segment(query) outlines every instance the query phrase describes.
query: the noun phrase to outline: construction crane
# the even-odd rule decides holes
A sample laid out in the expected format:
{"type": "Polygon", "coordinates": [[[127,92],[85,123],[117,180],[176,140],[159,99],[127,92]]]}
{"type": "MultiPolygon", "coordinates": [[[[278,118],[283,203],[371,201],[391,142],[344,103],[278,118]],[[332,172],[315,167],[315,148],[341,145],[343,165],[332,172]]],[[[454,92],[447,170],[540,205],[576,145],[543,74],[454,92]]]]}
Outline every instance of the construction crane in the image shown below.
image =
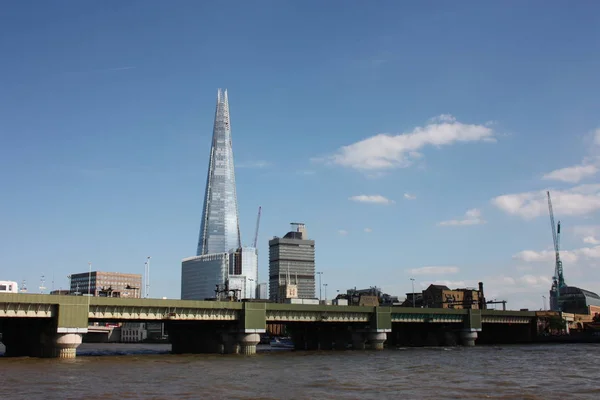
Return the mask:
{"type": "Polygon", "coordinates": [[[256,248],[257,246],[258,237],[260,220],[261,216],[261,206],[259,206],[257,219],[256,226],[255,234],[253,243],[253,247],[256,248]]]}
{"type": "Polygon", "coordinates": [[[566,286],[563,274],[562,262],[560,259],[560,220],[556,226],[555,224],[550,192],[547,190],[548,203],[550,219],[552,231],[555,254],[555,268],[552,285],[550,292],[551,300],[551,310],[558,311],[559,309],[559,303],[560,289],[566,286]]]}

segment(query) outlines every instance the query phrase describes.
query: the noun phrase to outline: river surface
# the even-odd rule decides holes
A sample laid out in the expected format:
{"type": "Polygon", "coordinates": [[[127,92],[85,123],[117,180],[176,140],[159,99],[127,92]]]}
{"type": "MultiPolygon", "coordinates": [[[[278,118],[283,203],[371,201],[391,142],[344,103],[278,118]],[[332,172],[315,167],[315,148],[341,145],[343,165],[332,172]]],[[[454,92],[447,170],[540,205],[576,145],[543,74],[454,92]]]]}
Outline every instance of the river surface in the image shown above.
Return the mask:
{"type": "Polygon", "coordinates": [[[0,357],[0,386],[3,399],[289,399],[461,399],[488,398],[521,399],[600,399],[600,344],[579,344],[434,348],[409,348],[378,351],[332,351],[324,352],[269,351],[269,346],[260,346],[257,356],[227,355],[170,355],[170,345],[118,344],[82,344],[78,350],[78,358],[71,360],[0,357]]]}

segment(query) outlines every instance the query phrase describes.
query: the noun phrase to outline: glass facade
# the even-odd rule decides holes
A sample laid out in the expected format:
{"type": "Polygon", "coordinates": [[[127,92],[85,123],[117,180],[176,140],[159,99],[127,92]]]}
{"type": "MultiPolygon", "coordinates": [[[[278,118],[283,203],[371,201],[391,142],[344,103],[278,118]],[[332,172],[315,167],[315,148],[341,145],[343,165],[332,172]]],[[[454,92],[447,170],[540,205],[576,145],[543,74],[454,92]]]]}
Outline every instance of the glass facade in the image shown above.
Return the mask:
{"type": "Polygon", "coordinates": [[[181,299],[186,300],[202,300],[211,298],[215,298],[215,293],[216,285],[222,285],[226,280],[228,276],[229,260],[229,253],[217,253],[187,258],[182,261],[181,299]]]}
{"type": "Polygon", "coordinates": [[[197,256],[202,255],[227,252],[241,247],[234,168],[228,99],[226,89],[223,93],[219,88],[218,93],[208,171],[201,226],[197,251],[197,256]]]}

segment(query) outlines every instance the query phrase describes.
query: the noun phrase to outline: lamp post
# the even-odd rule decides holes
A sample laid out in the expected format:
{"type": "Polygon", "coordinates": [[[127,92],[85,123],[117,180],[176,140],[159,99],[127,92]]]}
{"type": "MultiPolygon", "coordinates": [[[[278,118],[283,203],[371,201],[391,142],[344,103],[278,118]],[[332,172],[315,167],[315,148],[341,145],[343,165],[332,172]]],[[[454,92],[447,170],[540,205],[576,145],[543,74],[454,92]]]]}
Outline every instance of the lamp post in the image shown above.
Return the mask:
{"type": "Polygon", "coordinates": [[[412,292],[411,296],[412,298],[413,308],[415,308],[415,300],[414,283],[415,279],[414,278],[410,278],[412,286],[412,292]]]}
{"type": "Polygon", "coordinates": [[[543,303],[543,309],[541,310],[545,311],[546,309],[546,296],[542,295],[543,303]]]}
{"type": "Polygon", "coordinates": [[[149,298],[150,282],[150,261],[151,257],[149,255],[145,263],[145,298],[149,298]]]}
{"type": "Polygon", "coordinates": [[[325,293],[325,301],[327,301],[327,288],[328,284],[326,283],[323,284],[323,285],[325,293]]]}
{"type": "Polygon", "coordinates": [[[322,299],[321,292],[322,283],[321,285],[321,279],[323,272],[317,272],[317,273],[319,277],[319,301],[323,300],[322,299]]]}

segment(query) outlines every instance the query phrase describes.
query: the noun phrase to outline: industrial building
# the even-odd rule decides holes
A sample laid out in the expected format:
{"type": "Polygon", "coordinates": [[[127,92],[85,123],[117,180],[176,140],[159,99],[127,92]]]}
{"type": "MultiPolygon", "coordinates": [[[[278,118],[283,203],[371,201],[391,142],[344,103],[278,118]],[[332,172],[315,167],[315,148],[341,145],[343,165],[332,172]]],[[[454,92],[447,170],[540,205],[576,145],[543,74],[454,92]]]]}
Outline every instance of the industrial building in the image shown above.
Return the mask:
{"type": "Polygon", "coordinates": [[[486,303],[483,291],[483,283],[479,283],[479,289],[467,288],[451,289],[444,285],[431,284],[428,288],[419,293],[406,293],[406,299],[402,305],[404,307],[444,308],[457,309],[486,309],[486,303]]]}
{"type": "Polygon", "coordinates": [[[292,230],[286,234],[283,238],[275,237],[269,241],[269,292],[270,300],[277,302],[283,302],[286,298],[315,299],[315,241],[308,239],[306,228],[303,223],[292,223],[292,230]]]}
{"type": "Polygon", "coordinates": [[[77,295],[88,295],[104,297],[141,298],[141,292],[142,278],[141,274],[132,274],[116,272],[110,272],[93,271],[73,274],[70,275],[70,293],[77,295]]]}

